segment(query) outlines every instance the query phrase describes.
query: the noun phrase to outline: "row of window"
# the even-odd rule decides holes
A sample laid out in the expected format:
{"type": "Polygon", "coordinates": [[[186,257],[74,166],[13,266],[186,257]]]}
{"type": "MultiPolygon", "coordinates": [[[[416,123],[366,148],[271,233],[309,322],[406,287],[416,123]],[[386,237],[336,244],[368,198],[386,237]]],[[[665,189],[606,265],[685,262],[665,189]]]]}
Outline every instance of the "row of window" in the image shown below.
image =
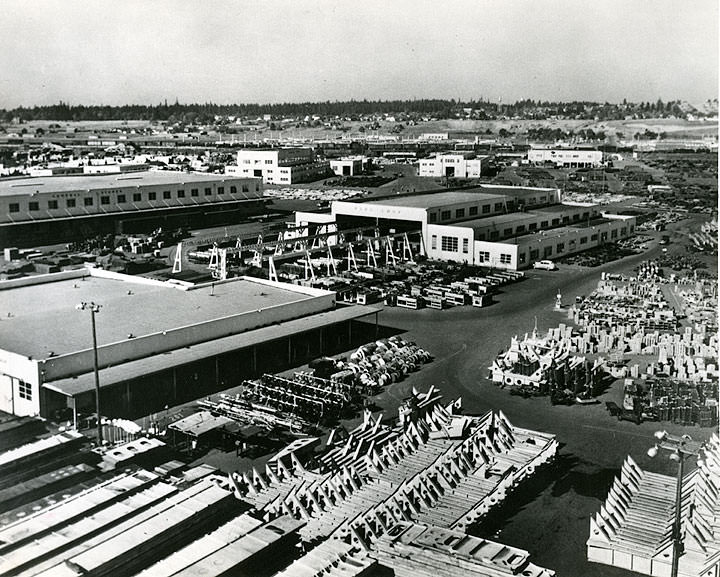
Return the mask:
{"type": "MultiPolygon", "coordinates": [[[[452,219],[452,210],[443,210],[440,214],[440,221],[446,221],[452,219]]],[[[460,219],[465,217],[466,213],[465,208],[460,208],[455,210],[455,219],[460,219]]],[[[477,216],[479,213],[479,206],[471,206],[468,210],[468,216],[477,216]]],[[[482,214],[489,214],[493,208],[489,203],[481,207],[482,214]]],[[[501,202],[494,204],[494,212],[501,212],[505,205],[501,202]]],[[[437,222],[437,213],[429,213],[429,222],[432,223],[437,222]]],[[[507,204],[508,210],[513,210],[513,202],[509,201],[507,204]]]]}
{"type": "MultiPolygon", "coordinates": [[[[478,251],[478,262],[481,263],[487,262],[491,262],[491,257],[489,251],[478,251]]],[[[499,262],[502,264],[511,264],[512,260],[512,255],[507,253],[501,253],[500,255],[499,262]]]]}
{"type": "MultiPolygon", "coordinates": [[[[459,252],[459,240],[457,237],[441,236],[441,250],[447,252],[459,252]]],[[[465,255],[469,253],[469,238],[462,238],[462,251],[465,255]]],[[[431,249],[437,250],[437,235],[431,235],[431,249]]]]}
{"type": "Polygon", "coordinates": [[[18,393],[21,398],[27,400],[32,400],[32,385],[21,380],[18,380],[18,393]]]}
{"type": "MultiPolygon", "coordinates": [[[[28,204],[28,211],[32,212],[41,210],[39,201],[30,201],[28,204]]],[[[59,208],[58,200],[53,199],[47,201],[47,210],[55,210],[59,208]]],[[[15,213],[20,212],[20,203],[9,203],[8,209],[10,213],[15,213]]],[[[89,207],[94,205],[94,197],[83,197],[83,206],[89,207]]],[[[127,202],[127,198],[126,194],[118,194],[116,197],[116,204],[122,204],[127,202]]],[[[75,208],[77,205],[75,198],[67,198],[65,202],[67,208],[75,208]]],[[[110,196],[100,196],[100,204],[104,206],[111,204],[110,196]]],[[[132,202],[142,202],[143,198],[142,193],[132,193],[132,202]]],[[[147,201],[153,201],[157,200],[157,193],[153,191],[147,192],[147,201]]],[[[199,189],[194,188],[190,190],[190,197],[199,197],[199,189]]],[[[171,191],[163,191],[162,195],[165,200],[171,199],[172,195],[171,191]]],[[[185,198],[185,190],[179,189],[176,193],[177,198],[185,198]]],[[[204,189],[204,196],[212,196],[212,189],[208,187],[204,189]]],[[[217,189],[217,195],[223,195],[226,189],[220,185],[217,189]]],[[[237,194],[237,186],[230,186],[230,194],[237,194]]],[[[249,192],[249,187],[246,185],[242,185],[242,192],[249,192]]]]}

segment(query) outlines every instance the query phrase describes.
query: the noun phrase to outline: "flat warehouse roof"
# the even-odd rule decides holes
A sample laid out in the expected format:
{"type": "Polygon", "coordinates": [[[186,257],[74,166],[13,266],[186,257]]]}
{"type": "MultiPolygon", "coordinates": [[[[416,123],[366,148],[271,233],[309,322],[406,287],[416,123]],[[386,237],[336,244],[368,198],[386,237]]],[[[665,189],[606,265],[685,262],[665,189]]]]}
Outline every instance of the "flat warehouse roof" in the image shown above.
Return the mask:
{"type": "Polygon", "coordinates": [[[366,204],[396,206],[401,206],[411,208],[419,208],[424,209],[440,207],[449,205],[482,201],[499,201],[505,198],[508,194],[489,194],[482,192],[451,191],[449,192],[441,192],[433,194],[427,194],[412,196],[401,196],[367,202],[357,204],[366,204]]]}
{"type": "Polygon", "coordinates": [[[96,317],[98,346],[126,340],[130,333],[137,337],[242,313],[313,298],[302,292],[244,279],[215,284],[212,297],[210,286],[184,291],[168,285],[162,286],[132,282],[132,276],[126,281],[94,276],[84,277],[0,290],[0,348],[36,359],[49,358],[51,350],[56,356],[92,347],[89,313],[75,308],[80,302],[95,302],[103,305],[96,317]]]}
{"type": "Polygon", "coordinates": [[[16,195],[25,193],[30,194],[37,192],[60,192],[158,185],[177,185],[210,182],[218,182],[241,179],[245,180],[253,177],[236,177],[229,175],[179,172],[175,171],[147,171],[143,172],[118,173],[97,175],[32,177],[16,179],[0,179],[0,196],[16,195]]]}
{"type": "MultiPolygon", "coordinates": [[[[283,338],[326,326],[363,317],[380,311],[376,308],[358,305],[354,305],[301,318],[198,344],[100,370],[100,387],[110,386],[178,366],[201,360],[220,354],[283,338]]],[[[90,372],[71,378],[62,379],[42,384],[46,388],[70,396],[94,390],[94,374],[90,372]]]]}

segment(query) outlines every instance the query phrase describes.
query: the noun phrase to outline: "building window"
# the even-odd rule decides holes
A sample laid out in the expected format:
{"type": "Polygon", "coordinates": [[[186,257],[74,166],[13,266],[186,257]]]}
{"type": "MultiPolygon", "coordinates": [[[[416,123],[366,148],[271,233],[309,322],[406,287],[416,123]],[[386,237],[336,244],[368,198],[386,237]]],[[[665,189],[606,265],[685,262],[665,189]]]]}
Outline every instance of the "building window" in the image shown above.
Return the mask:
{"type": "Polygon", "coordinates": [[[32,385],[21,380],[18,380],[18,390],[19,396],[23,399],[28,400],[32,400],[32,385]]]}
{"type": "Polygon", "coordinates": [[[488,204],[482,206],[482,212],[483,214],[487,214],[490,213],[491,209],[491,206],[488,204]]]}
{"type": "Polygon", "coordinates": [[[626,236],[627,234],[627,227],[622,227],[620,230],[621,237],[622,236],[626,236]]]}
{"type": "Polygon", "coordinates": [[[463,238],[462,241],[462,251],[465,255],[466,254],[469,252],[469,239],[465,238],[463,238]]]}
{"type": "Polygon", "coordinates": [[[458,252],[458,247],[459,243],[457,237],[441,236],[441,250],[448,252],[458,252]]]}
{"type": "Polygon", "coordinates": [[[431,248],[432,250],[436,250],[437,248],[437,235],[432,235],[431,238],[431,248]]]}
{"type": "Polygon", "coordinates": [[[573,214],[572,219],[574,221],[579,221],[580,219],[580,215],[576,213],[577,214],[573,214]]]}
{"type": "Polygon", "coordinates": [[[171,199],[171,191],[163,191],[163,199],[171,199]]]}
{"type": "Polygon", "coordinates": [[[546,220],[542,221],[541,220],[540,226],[541,228],[545,228],[548,227],[548,221],[546,220]]]}
{"type": "Polygon", "coordinates": [[[478,208],[477,206],[473,206],[469,208],[469,215],[472,216],[476,216],[478,213],[478,208]]]}
{"type": "Polygon", "coordinates": [[[437,220],[437,214],[435,213],[430,213],[428,217],[430,223],[435,223],[437,220]]]}
{"type": "Polygon", "coordinates": [[[592,234],[591,237],[591,241],[597,241],[598,239],[598,234],[592,234]]]}
{"type": "Polygon", "coordinates": [[[449,220],[451,217],[451,212],[450,210],[446,210],[441,212],[441,220],[449,220]]]}
{"type": "Polygon", "coordinates": [[[19,203],[10,203],[9,206],[9,212],[12,213],[16,213],[20,211],[20,207],[19,203]]]}
{"type": "Polygon", "coordinates": [[[209,196],[213,193],[212,192],[211,188],[206,187],[205,189],[204,187],[204,194],[205,196],[209,196]]]}
{"type": "Polygon", "coordinates": [[[503,203],[499,202],[500,203],[495,203],[494,207],[494,211],[497,212],[503,211],[502,210],[503,206],[503,203]]]}
{"type": "Polygon", "coordinates": [[[93,198],[89,197],[85,197],[84,200],[84,206],[92,206],[93,204],[93,198]]]}
{"type": "Polygon", "coordinates": [[[492,230],[494,231],[490,231],[489,238],[491,240],[496,240],[498,239],[500,234],[498,230],[492,230]]]}
{"type": "Polygon", "coordinates": [[[231,186],[230,189],[230,193],[232,194],[236,194],[237,192],[237,187],[235,186],[231,186]]]}
{"type": "Polygon", "coordinates": [[[101,205],[108,205],[110,204],[110,200],[109,196],[102,196],[100,197],[101,205]]]}
{"type": "Polygon", "coordinates": [[[69,208],[74,208],[76,205],[76,199],[72,198],[68,198],[67,200],[66,198],[66,207],[69,208]]]}
{"type": "Polygon", "coordinates": [[[179,189],[177,192],[177,197],[179,198],[183,198],[185,197],[185,193],[184,189],[179,189]]]}
{"type": "Polygon", "coordinates": [[[556,219],[552,219],[552,225],[554,226],[558,226],[560,223],[560,219],[558,218],[554,218],[556,219]]]}
{"type": "Polygon", "coordinates": [[[524,253],[519,253],[518,256],[518,263],[520,264],[524,264],[526,261],[526,254],[524,253]]]}
{"type": "Polygon", "coordinates": [[[588,238],[586,237],[580,237],[580,241],[579,241],[581,245],[583,244],[587,244],[588,238]]]}
{"type": "Polygon", "coordinates": [[[220,194],[224,194],[224,188],[223,186],[219,186],[217,190],[217,194],[222,195],[220,194]]]}
{"type": "Polygon", "coordinates": [[[635,228],[635,226],[630,224],[629,229],[631,233],[634,232],[635,228]]]}
{"type": "Polygon", "coordinates": [[[563,216],[562,218],[562,222],[565,223],[571,222],[570,221],[570,217],[568,216],[563,216]]]}
{"type": "Polygon", "coordinates": [[[478,262],[489,262],[490,260],[490,255],[489,251],[479,251],[478,254],[478,262]]]}
{"type": "Polygon", "coordinates": [[[545,258],[551,256],[552,254],[552,246],[546,246],[548,247],[544,247],[543,255],[545,258]]]}
{"type": "Polygon", "coordinates": [[[510,254],[501,254],[500,257],[500,263],[503,264],[510,264],[512,259],[510,254]]]}
{"type": "Polygon", "coordinates": [[[148,195],[148,200],[152,201],[156,200],[156,192],[149,192],[148,195]]]}
{"type": "Polygon", "coordinates": [[[537,249],[531,249],[529,255],[530,260],[537,260],[539,257],[539,250],[537,249]]]}
{"type": "Polygon", "coordinates": [[[465,209],[463,208],[459,209],[457,209],[456,212],[455,217],[458,218],[463,218],[465,215],[465,209]]]}
{"type": "Polygon", "coordinates": [[[133,193],[133,202],[140,202],[142,199],[142,194],[140,193],[133,193]]]}
{"type": "Polygon", "coordinates": [[[39,209],[39,202],[35,201],[31,201],[30,203],[29,201],[28,207],[29,211],[38,211],[39,209]]]}
{"type": "Polygon", "coordinates": [[[272,164],[272,160],[271,159],[267,159],[263,162],[268,165],[272,164]]]}
{"type": "Polygon", "coordinates": [[[528,226],[528,230],[532,231],[537,230],[537,226],[538,227],[537,223],[530,223],[528,226]]]}
{"type": "Polygon", "coordinates": [[[503,232],[503,236],[507,237],[512,235],[513,229],[511,228],[505,228],[503,232]]]}
{"type": "Polygon", "coordinates": [[[613,229],[612,231],[611,229],[611,238],[616,239],[618,235],[618,233],[617,229],[613,229]]]}
{"type": "Polygon", "coordinates": [[[117,197],[117,202],[118,204],[125,203],[126,201],[126,195],[124,194],[119,194],[117,197]]]}
{"type": "Polygon", "coordinates": [[[195,188],[191,189],[191,196],[193,197],[197,197],[199,194],[199,189],[195,188]]]}
{"type": "MultiPolygon", "coordinates": [[[[249,188],[248,185],[242,185],[242,192],[246,192],[245,193],[249,192],[249,188]]],[[[256,189],[257,191],[257,186],[256,189]]]]}
{"type": "Polygon", "coordinates": [[[556,247],[556,250],[558,254],[564,251],[565,247],[565,244],[563,243],[558,243],[556,247]]]}
{"type": "Polygon", "coordinates": [[[517,227],[516,228],[516,234],[519,234],[525,232],[525,225],[521,225],[517,227]]]}
{"type": "Polygon", "coordinates": [[[57,209],[58,209],[58,201],[56,200],[49,200],[48,203],[48,209],[52,210],[57,209]]]}

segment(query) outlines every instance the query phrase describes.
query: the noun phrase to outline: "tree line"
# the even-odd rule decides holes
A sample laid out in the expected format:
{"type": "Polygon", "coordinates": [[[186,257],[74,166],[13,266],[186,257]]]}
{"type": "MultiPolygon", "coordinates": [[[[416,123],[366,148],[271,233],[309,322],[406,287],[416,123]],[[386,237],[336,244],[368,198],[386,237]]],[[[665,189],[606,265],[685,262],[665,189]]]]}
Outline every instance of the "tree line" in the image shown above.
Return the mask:
{"type": "Polygon", "coordinates": [[[227,122],[227,117],[254,118],[269,114],[272,118],[317,116],[326,118],[336,116],[353,119],[384,114],[401,115],[409,118],[425,116],[441,119],[465,117],[483,120],[510,118],[544,119],[549,117],[605,120],[622,119],[629,115],[640,118],[654,118],[666,116],[684,116],[687,110],[680,101],[628,103],[625,99],[622,103],[602,103],[586,101],[554,102],[525,99],[510,103],[496,102],[482,99],[464,101],[453,99],[412,99],[408,100],[352,100],[344,101],[224,104],[206,103],[181,104],[177,101],[171,105],[166,102],[154,105],[122,105],[118,106],[71,104],[62,101],[53,105],[0,109],[0,119],[6,122],[43,120],[52,121],[110,121],[137,120],[161,122],[180,121],[185,123],[210,124],[227,122]]]}

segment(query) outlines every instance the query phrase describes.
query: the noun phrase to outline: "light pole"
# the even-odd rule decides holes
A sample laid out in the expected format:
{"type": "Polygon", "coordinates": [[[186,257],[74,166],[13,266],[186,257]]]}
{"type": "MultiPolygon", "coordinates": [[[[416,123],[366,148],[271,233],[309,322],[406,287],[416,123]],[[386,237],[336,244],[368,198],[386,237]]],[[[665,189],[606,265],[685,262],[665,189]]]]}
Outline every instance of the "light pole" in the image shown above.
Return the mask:
{"type": "MultiPolygon", "coordinates": [[[[671,573],[671,577],[678,577],[679,559],[683,552],[683,548],[681,532],[682,517],[681,512],[682,490],[682,484],[684,469],[684,460],[690,456],[699,456],[704,447],[698,443],[693,441],[690,435],[675,436],[663,431],[656,431],[654,435],[658,442],[646,452],[651,459],[655,457],[661,448],[670,452],[669,458],[678,463],[675,504],[675,515],[672,535],[673,541],[673,551],[671,573]]],[[[698,464],[703,462],[698,458],[698,464]]]]}
{"type": "Polygon", "coordinates": [[[93,345],[93,362],[95,383],[96,405],[97,431],[97,443],[98,447],[102,446],[102,429],[100,409],[100,389],[96,330],[95,314],[100,311],[101,305],[91,302],[82,302],[75,307],[79,310],[89,310],[91,316],[93,345]]]}

